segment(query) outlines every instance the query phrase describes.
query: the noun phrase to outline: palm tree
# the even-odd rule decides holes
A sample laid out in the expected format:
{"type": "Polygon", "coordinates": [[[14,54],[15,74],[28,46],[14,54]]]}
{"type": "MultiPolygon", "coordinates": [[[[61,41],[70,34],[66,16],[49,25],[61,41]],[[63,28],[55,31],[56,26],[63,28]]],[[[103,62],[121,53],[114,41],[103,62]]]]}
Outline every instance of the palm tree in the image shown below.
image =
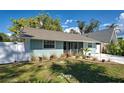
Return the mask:
{"type": "Polygon", "coordinates": [[[81,35],[84,34],[85,22],[83,21],[77,21],[79,30],[80,30],[80,33],[81,35]]]}
{"type": "Polygon", "coordinates": [[[79,30],[80,30],[81,35],[85,33],[89,33],[94,31],[95,30],[99,28],[100,22],[98,21],[99,20],[91,19],[89,24],[85,24],[85,22],[83,21],[77,21],[79,30]]]}
{"type": "Polygon", "coordinates": [[[98,20],[92,19],[91,19],[89,24],[87,25],[86,25],[85,29],[85,33],[89,33],[95,31],[93,30],[98,30],[100,23],[98,20]]]}
{"type": "Polygon", "coordinates": [[[71,28],[69,33],[74,34],[79,34],[79,33],[75,31],[77,30],[72,29],[71,28]]]}
{"type": "Polygon", "coordinates": [[[81,48],[81,51],[84,56],[86,56],[89,51],[92,51],[88,48],[81,48]]]}
{"type": "Polygon", "coordinates": [[[121,29],[120,29],[118,24],[114,23],[111,24],[106,26],[107,29],[112,29],[116,32],[121,32],[121,29]]]}
{"type": "Polygon", "coordinates": [[[111,24],[106,26],[106,28],[111,29],[118,27],[118,25],[114,23],[111,24]]]}

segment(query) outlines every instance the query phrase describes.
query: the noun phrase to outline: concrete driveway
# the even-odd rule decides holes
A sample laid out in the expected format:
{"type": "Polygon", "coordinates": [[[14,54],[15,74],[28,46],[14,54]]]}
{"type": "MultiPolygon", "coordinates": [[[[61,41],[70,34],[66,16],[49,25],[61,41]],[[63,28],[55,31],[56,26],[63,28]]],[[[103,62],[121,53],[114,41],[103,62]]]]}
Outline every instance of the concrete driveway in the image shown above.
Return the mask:
{"type": "Polygon", "coordinates": [[[95,54],[91,56],[98,58],[97,59],[101,61],[103,59],[105,59],[105,61],[111,60],[109,61],[116,62],[122,64],[124,64],[124,56],[119,56],[106,54],[95,54]]]}

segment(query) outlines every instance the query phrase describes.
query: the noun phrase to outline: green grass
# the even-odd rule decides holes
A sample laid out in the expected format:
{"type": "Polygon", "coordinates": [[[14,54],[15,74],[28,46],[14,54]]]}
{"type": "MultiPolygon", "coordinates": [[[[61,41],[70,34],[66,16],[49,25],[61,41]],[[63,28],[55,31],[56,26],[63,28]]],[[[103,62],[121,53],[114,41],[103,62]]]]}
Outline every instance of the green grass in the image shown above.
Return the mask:
{"type": "Polygon", "coordinates": [[[64,60],[62,63],[59,59],[59,61],[55,61],[54,63],[49,61],[50,62],[38,63],[24,63],[10,64],[0,65],[0,82],[4,82],[8,83],[15,82],[20,82],[44,83],[73,83],[82,82],[86,83],[87,82],[92,83],[99,82],[97,83],[106,82],[124,82],[124,65],[120,64],[106,63],[97,63],[89,62],[78,60],[64,60]]]}

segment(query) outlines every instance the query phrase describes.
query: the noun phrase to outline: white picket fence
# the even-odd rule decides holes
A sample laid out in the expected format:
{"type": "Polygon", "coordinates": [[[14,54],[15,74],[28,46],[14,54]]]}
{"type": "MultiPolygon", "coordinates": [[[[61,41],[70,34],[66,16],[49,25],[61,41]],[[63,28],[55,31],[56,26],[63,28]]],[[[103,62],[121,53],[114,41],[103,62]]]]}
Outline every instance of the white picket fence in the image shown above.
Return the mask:
{"type": "Polygon", "coordinates": [[[8,63],[12,63],[16,61],[18,62],[21,61],[26,61],[30,60],[30,56],[29,53],[26,52],[25,44],[21,42],[16,43],[16,44],[13,42],[0,42],[0,64],[8,63]]]}

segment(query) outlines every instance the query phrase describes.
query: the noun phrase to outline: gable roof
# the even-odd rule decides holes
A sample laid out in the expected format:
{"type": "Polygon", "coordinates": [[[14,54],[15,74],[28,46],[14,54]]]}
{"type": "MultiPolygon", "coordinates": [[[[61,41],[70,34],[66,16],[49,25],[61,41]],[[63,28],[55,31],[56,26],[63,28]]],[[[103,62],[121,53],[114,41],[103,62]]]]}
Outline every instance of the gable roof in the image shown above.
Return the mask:
{"type": "Polygon", "coordinates": [[[94,43],[93,42],[97,43],[101,43],[100,42],[94,39],[86,37],[87,36],[83,36],[76,34],[70,34],[62,32],[56,31],[51,31],[42,29],[32,28],[24,28],[23,30],[23,34],[20,36],[23,38],[40,39],[41,40],[50,40],[61,41],[65,41],[80,42],[90,42],[94,43]]]}
{"type": "Polygon", "coordinates": [[[92,32],[84,35],[87,37],[92,38],[99,41],[106,43],[110,43],[113,33],[114,30],[110,29],[105,29],[100,31],[94,32],[92,32]]]}

